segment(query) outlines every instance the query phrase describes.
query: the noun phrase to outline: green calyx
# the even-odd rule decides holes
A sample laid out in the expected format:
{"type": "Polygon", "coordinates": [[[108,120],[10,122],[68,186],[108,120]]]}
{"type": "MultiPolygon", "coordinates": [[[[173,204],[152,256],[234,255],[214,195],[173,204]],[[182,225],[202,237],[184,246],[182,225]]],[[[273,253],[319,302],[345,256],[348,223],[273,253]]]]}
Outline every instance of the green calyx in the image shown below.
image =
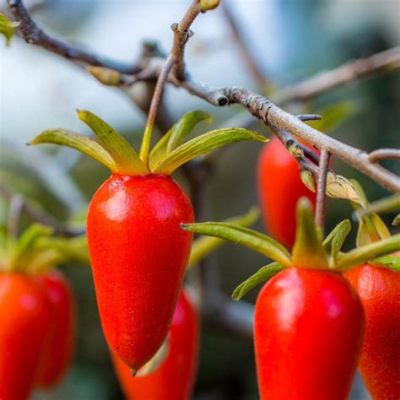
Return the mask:
{"type": "Polygon", "coordinates": [[[365,262],[370,262],[396,270],[400,270],[400,257],[390,254],[400,250],[400,234],[382,238],[378,242],[368,243],[348,252],[340,251],[351,229],[350,220],[341,221],[323,240],[320,229],[315,224],[312,205],[307,198],[301,198],[297,204],[297,226],[296,239],[291,255],[284,246],[268,236],[245,227],[239,226],[231,222],[208,222],[182,225],[183,229],[191,232],[216,238],[231,241],[258,252],[274,261],[262,267],[253,275],[236,287],[232,294],[233,300],[239,300],[249,291],[266,281],[285,268],[291,267],[342,271],[365,262]]]}
{"type": "Polygon", "coordinates": [[[50,143],[70,147],[83,153],[99,162],[115,173],[123,175],[145,175],[150,173],[165,174],[170,174],[184,163],[231,143],[247,140],[263,142],[268,141],[265,137],[253,131],[240,128],[227,128],[214,130],[198,136],[186,142],[185,139],[201,121],[211,122],[210,116],[202,111],[194,111],[186,114],[163,136],[153,148],[147,157],[140,156],[121,134],[96,115],[88,111],[78,111],[78,118],[89,126],[96,138],[90,138],[86,136],[63,129],[46,130],[34,138],[29,144],[37,144],[50,143]]]}
{"type": "Polygon", "coordinates": [[[73,260],[84,263],[89,263],[89,259],[85,235],[72,238],[68,238],[54,237],[52,228],[37,224],[33,224],[23,232],[21,236],[17,239],[11,238],[4,236],[0,250],[0,271],[11,273],[39,274],[51,269],[60,264],[73,260]]]}

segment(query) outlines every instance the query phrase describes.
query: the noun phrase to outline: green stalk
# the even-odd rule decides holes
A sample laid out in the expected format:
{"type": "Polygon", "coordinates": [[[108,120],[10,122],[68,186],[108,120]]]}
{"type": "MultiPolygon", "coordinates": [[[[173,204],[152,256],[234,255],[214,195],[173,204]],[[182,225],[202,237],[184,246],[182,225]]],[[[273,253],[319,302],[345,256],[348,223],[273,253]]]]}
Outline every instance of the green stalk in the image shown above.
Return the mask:
{"type": "Polygon", "coordinates": [[[145,165],[148,165],[148,158],[150,150],[151,141],[153,128],[154,124],[147,124],[145,127],[144,133],[141,145],[139,156],[142,161],[145,165]]]}
{"type": "Polygon", "coordinates": [[[346,253],[339,257],[338,256],[337,263],[335,269],[340,270],[345,270],[349,268],[374,259],[385,255],[393,253],[400,250],[400,234],[397,234],[386,239],[362,246],[346,253]]]}

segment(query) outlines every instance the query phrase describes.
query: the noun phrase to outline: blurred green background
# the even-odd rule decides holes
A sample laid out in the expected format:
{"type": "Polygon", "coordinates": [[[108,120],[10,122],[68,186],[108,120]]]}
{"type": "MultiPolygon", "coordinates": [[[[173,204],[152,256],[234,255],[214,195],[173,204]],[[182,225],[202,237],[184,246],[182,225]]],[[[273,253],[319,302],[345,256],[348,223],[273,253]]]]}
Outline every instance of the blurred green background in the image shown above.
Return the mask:
{"type": "MultiPolygon", "coordinates": [[[[38,48],[30,47],[15,37],[11,47],[0,47],[0,183],[11,191],[22,194],[33,206],[45,211],[61,221],[74,219],[80,227],[88,200],[108,174],[102,166],[67,149],[43,148],[27,149],[25,143],[40,131],[54,126],[87,132],[74,115],[74,108],[85,108],[97,113],[125,134],[131,143],[139,145],[145,117],[127,96],[116,89],[104,87],[73,65],[38,48]]],[[[270,0],[228,0],[248,47],[270,82],[278,88],[294,83],[325,69],[333,68],[348,60],[369,55],[396,45],[400,42],[400,0],[270,0]]],[[[51,34],[94,49],[113,58],[129,61],[136,57],[144,39],[158,40],[163,48],[169,49],[171,41],[170,25],[182,16],[188,1],[178,0],[125,1],[87,0],[46,0],[33,16],[51,34]]],[[[343,141],[368,151],[380,147],[400,147],[400,74],[393,73],[382,75],[330,91],[305,104],[297,104],[289,109],[295,113],[303,111],[318,112],[329,105],[346,101],[353,106],[352,116],[330,134],[343,141]]],[[[64,268],[72,283],[78,303],[79,329],[75,360],[71,372],[55,391],[35,394],[36,399],[56,399],[113,400],[122,399],[99,324],[90,269],[74,264],[64,268]]],[[[198,400],[246,400],[257,399],[252,342],[203,323],[200,362],[194,398],[198,400]]],[[[215,85],[242,85],[259,91],[243,60],[220,9],[199,17],[193,27],[195,34],[187,49],[187,66],[194,78],[215,85]]],[[[244,143],[232,146],[215,156],[215,166],[206,195],[207,220],[218,220],[242,213],[257,202],[255,167],[260,145],[244,143]]],[[[212,256],[215,278],[223,291],[229,294],[235,286],[266,262],[247,250],[227,244],[212,256]]],[[[168,112],[173,120],[192,108],[208,110],[214,117],[213,128],[244,112],[238,107],[216,109],[182,91],[168,87],[166,94],[168,112]]],[[[381,187],[339,162],[335,162],[336,169],[345,176],[359,179],[371,200],[388,195],[381,187]]],[[[330,200],[327,228],[350,215],[351,209],[347,202],[330,200]]],[[[358,380],[351,399],[368,399],[358,380]]],[[[8,204],[0,199],[0,222],[6,224],[8,204]]],[[[400,174],[399,163],[387,162],[387,167],[400,174]]],[[[141,96],[141,84],[133,89],[134,96],[141,96]]],[[[255,121],[253,127],[265,133],[265,127],[255,121]]],[[[254,302],[256,289],[245,300],[254,302]]],[[[0,10],[6,10],[5,0],[0,0],[0,10]]],[[[179,174],[175,177],[185,185],[184,179],[179,174]]]]}

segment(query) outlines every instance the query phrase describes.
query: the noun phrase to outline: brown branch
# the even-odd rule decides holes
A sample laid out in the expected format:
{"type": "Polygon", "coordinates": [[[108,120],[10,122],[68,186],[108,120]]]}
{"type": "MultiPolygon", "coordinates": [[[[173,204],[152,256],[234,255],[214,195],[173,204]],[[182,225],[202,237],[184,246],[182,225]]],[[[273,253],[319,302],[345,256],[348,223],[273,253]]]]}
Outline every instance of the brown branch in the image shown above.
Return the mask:
{"type": "Polygon", "coordinates": [[[224,15],[236,44],[240,52],[242,59],[246,65],[248,70],[253,78],[255,82],[262,92],[266,91],[269,85],[267,80],[264,74],[256,61],[253,56],[250,52],[249,47],[245,42],[237,21],[231,9],[231,7],[227,1],[223,1],[222,4],[222,8],[224,15]]]}
{"type": "Polygon", "coordinates": [[[185,76],[185,72],[184,55],[185,46],[188,40],[193,34],[190,28],[195,19],[201,11],[200,7],[199,0],[194,0],[185,15],[182,19],[178,24],[173,24],[172,28],[175,34],[174,37],[174,42],[172,47],[171,54],[175,61],[175,64],[173,68],[173,75],[179,80],[183,80],[185,76]]]}
{"type": "Polygon", "coordinates": [[[205,100],[211,104],[218,106],[232,104],[238,104],[248,109],[251,114],[260,119],[268,126],[274,126],[304,141],[313,145],[318,149],[325,148],[328,152],[364,174],[392,192],[400,192],[400,177],[384,168],[379,165],[370,162],[368,153],[339,141],[331,137],[324,134],[301,121],[295,116],[288,113],[273,103],[267,98],[243,88],[227,88],[212,90],[196,83],[187,81],[181,86],[191,93],[205,100]]]}
{"type": "Polygon", "coordinates": [[[400,149],[396,149],[384,148],[385,149],[380,149],[373,151],[369,154],[369,161],[373,163],[375,163],[381,160],[388,159],[400,159],[400,149]]]}
{"type": "Polygon", "coordinates": [[[16,20],[20,22],[18,32],[26,42],[43,48],[49,51],[81,65],[87,65],[104,67],[127,74],[134,74],[140,71],[140,67],[133,64],[127,64],[115,61],[69,45],[61,41],[51,37],[38,27],[31,17],[31,16],[21,0],[7,0],[11,12],[16,20]]]}
{"type": "Polygon", "coordinates": [[[319,169],[317,187],[316,198],[315,221],[317,225],[323,232],[325,220],[326,210],[326,190],[329,161],[330,156],[328,151],[324,147],[320,151],[319,169]]]}
{"type": "Polygon", "coordinates": [[[389,71],[400,69],[400,46],[381,52],[366,58],[356,60],[329,71],[323,72],[311,78],[283,89],[273,98],[276,104],[283,105],[293,101],[304,101],[336,87],[354,82],[362,78],[367,77],[380,72],[389,71]]]}

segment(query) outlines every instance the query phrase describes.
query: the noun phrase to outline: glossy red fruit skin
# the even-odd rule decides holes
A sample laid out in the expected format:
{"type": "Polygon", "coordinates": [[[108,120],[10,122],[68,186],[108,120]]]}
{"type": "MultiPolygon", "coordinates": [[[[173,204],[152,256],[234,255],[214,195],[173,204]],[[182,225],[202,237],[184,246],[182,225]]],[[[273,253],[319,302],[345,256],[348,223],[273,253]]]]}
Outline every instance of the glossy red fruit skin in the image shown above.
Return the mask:
{"type": "Polygon", "coordinates": [[[43,289],[30,277],[19,274],[0,273],[0,400],[27,400],[34,386],[38,370],[39,359],[47,337],[47,333],[51,327],[51,307],[43,289]]]}
{"type": "Polygon", "coordinates": [[[73,356],[75,337],[76,308],[72,290],[68,281],[60,271],[53,270],[47,273],[38,276],[34,279],[39,283],[46,293],[52,308],[52,327],[48,333],[48,339],[42,353],[37,381],[37,385],[41,387],[48,388],[53,386],[60,382],[69,368],[73,356]]]}
{"type": "Polygon", "coordinates": [[[169,176],[161,175],[131,176],[122,176],[113,174],[98,190],[90,202],[87,220],[88,244],[93,271],[96,295],[103,331],[109,346],[114,353],[133,369],[137,369],[144,365],[157,351],[166,337],[181,287],[188,257],[190,252],[192,235],[182,230],[179,224],[193,222],[194,218],[191,203],[183,191],[169,176]]]}
{"type": "Polygon", "coordinates": [[[260,399],[271,400],[343,400],[347,399],[355,372],[361,347],[364,325],[364,312],[360,301],[354,290],[342,276],[335,272],[311,269],[289,268],[279,273],[265,284],[258,296],[255,311],[255,351],[260,399]]]}
{"type": "Polygon", "coordinates": [[[298,164],[295,159],[280,141],[275,136],[271,141],[264,145],[259,156],[258,163],[258,185],[259,199],[262,211],[265,226],[270,234],[276,239],[290,249],[294,243],[296,228],[296,217],[295,213],[297,201],[301,197],[307,197],[315,206],[315,193],[311,191],[305,186],[301,180],[298,164]]]}
{"type": "Polygon", "coordinates": [[[113,356],[113,362],[117,376],[125,394],[127,400],[190,400],[194,383],[197,366],[199,333],[199,324],[197,312],[185,293],[183,291],[179,298],[172,321],[169,333],[169,348],[167,357],[157,369],[148,375],[141,377],[133,377],[130,369],[120,360],[115,356],[113,356]]]}
{"type": "Polygon", "coordinates": [[[400,400],[400,274],[396,272],[368,264],[364,264],[348,271],[345,275],[360,296],[366,315],[366,330],[359,364],[359,368],[364,381],[373,399],[380,400],[400,400]]]}

